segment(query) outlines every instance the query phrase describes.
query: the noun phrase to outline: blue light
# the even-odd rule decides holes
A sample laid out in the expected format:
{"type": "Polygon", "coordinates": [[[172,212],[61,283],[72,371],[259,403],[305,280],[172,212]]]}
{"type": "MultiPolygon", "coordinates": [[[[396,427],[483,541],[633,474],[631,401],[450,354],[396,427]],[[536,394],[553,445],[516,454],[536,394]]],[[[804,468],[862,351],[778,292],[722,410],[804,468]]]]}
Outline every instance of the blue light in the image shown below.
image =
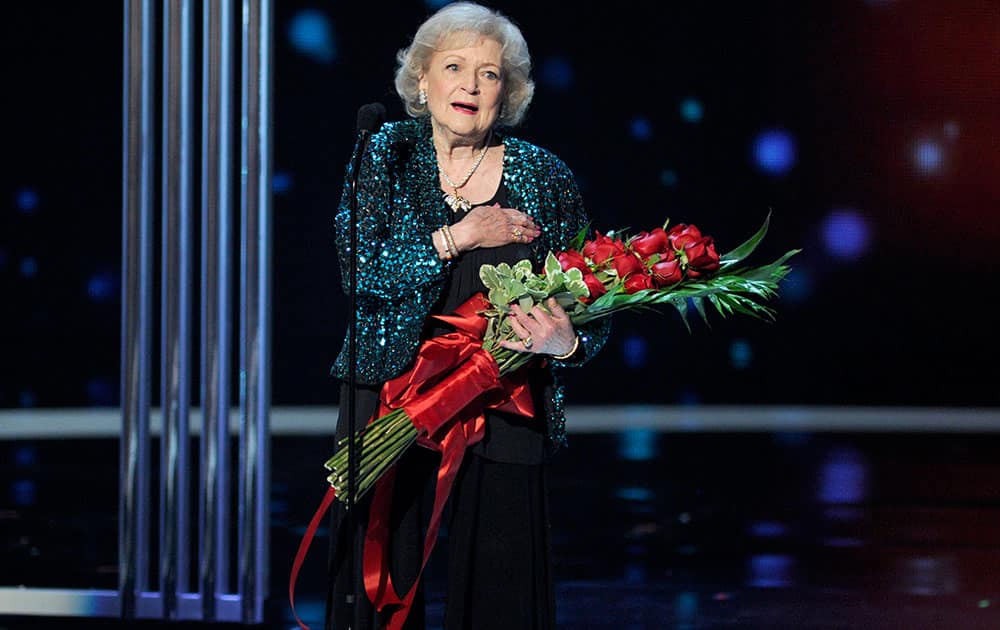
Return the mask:
{"type": "Polygon", "coordinates": [[[87,288],[87,293],[91,300],[98,302],[108,302],[118,295],[118,275],[110,271],[106,270],[93,274],[88,281],[87,288]]]}
{"type": "Polygon", "coordinates": [[[943,151],[940,144],[932,140],[925,139],[920,141],[915,145],[913,157],[917,169],[921,174],[928,175],[935,175],[940,173],[942,169],[944,156],[943,151]]]}
{"type": "Polygon", "coordinates": [[[16,204],[20,212],[27,214],[32,214],[37,209],[39,201],[39,197],[37,193],[34,189],[25,187],[19,190],[16,199],[16,204]]]}
{"type": "Polygon", "coordinates": [[[856,211],[852,209],[833,210],[824,220],[821,226],[822,239],[825,247],[832,257],[844,260],[855,260],[867,253],[870,239],[870,229],[867,221],[856,211]]]}
{"type": "Polygon", "coordinates": [[[812,294],[814,281],[812,273],[810,269],[800,266],[794,266],[785,279],[781,282],[779,290],[781,299],[790,303],[800,303],[806,300],[812,294]]]}
{"type": "Polygon", "coordinates": [[[27,390],[22,390],[19,395],[19,406],[23,408],[27,408],[34,407],[36,402],[36,398],[34,392],[27,390]]]}
{"type": "Polygon", "coordinates": [[[622,351],[623,359],[627,367],[634,369],[643,367],[647,362],[647,342],[642,337],[635,335],[630,335],[625,338],[622,344],[622,351]]]}
{"type": "Polygon", "coordinates": [[[752,349],[748,341],[742,340],[734,340],[730,346],[730,360],[733,367],[738,370],[746,369],[750,366],[752,358],[752,349]]]}
{"type": "Polygon", "coordinates": [[[615,496],[626,501],[643,502],[650,501],[653,497],[653,493],[649,488],[637,487],[624,487],[616,489],[615,496]]]}
{"type": "Polygon", "coordinates": [[[107,379],[97,378],[93,378],[88,381],[86,385],[86,395],[91,406],[99,406],[104,407],[116,405],[116,398],[117,390],[116,385],[107,379]]]}
{"type": "Polygon", "coordinates": [[[657,450],[657,434],[653,429],[643,428],[631,428],[620,433],[619,454],[621,458],[630,461],[647,461],[653,459],[657,450]]]}
{"type": "Polygon", "coordinates": [[[859,454],[853,450],[842,448],[831,452],[822,467],[820,477],[819,499],[824,503],[843,504],[855,504],[861,502],[866,495],[867,475],[867,465],[859,454]]]}
{"type": "Polygon", "coordinates": [[[34,446],[26,445],[17,447],[14,450],[14,460],[16,468],[28,468],[34,465],[37,461],[37,450],[34,446]]]}
{"type": "Polygon", "coordinates": [[[31,278],[37,275],[38,271],[38,264],[34,257],[25,257],[20,264],[20,271],[21,275],[27,278],[31,278]]]}
{"type": "Polygon", "coordinates": [[[771,129],[763,132],[756,137],[753,144],[753,157],[758,168],[769,175],[785,175],[796,163],[796,144],[794,138],[787,131],[780,129],[771,129]]]}
{"type": "Polygon", "coordinates": [[[753,536],[763,538],[776,538],[787,534],[787,527],[782,523],[770,521],[759,521],[751,524],[750,531],[753,536]]]}
{"type": "Polygon", "coordinates": [[[695,123],[701,122],[703,115],[703,108],[701,104],[697,99],[691,98],[687,98],[680,104],[680,112],[682,119],[686,121],[686,122],[695,123]]]}
{"type": "Polygon", "coordinates": [[[14,504],[21,507],[33,505],[36,501],[37,489],[35,482],[28,480],[19,480],[11,483],[11,493],[14,504]]]}
{"type": "Polygon", "coordinates": [[[292,188],[293,180],[291,174],[284,172],[275,172],[272,176],[272,192],[275,194],[281,194],[287,192],[292,188]]]}
{"type": "Polygon", "coordinates": [[[668,188],[672,188],[676,186],[678,182],[678,175],[676,171],[672,169],[664,169],[660,175],[660,181],[663,186],[668,188]]]}
{"type": "Polygon", "coordinates": [[[572,86],[574,75],[573,68],[570,62],[566,58],[559,56],[547,58],[542,64],[540,75],[541,81],[544,85],[556,92],[565,92],[572,86]]]}
{"type": "Polygon", "coordinates": [[[750,561],[750,574],[749,585],[756,587],[782,587],[791,585],[791,575],[794,562],[791,556],[775,554],[760,554],[752,557],[750,561]]]}
{"type": "Polygon", "coordinates": [[[336,45],[332,26],[326,15],[319,10],[311,9],[306,9],[298,12],[290,21],[288,29],[288,36],[294,48],[303,54],[323,63],[332,62],[336,56],[336,45]]]}
{"type": "Polygon", "coordinates": [[[631,122],[630,127],[630,131],[634,139],[641,141],[647,141],[651,139],[653,134],[653,129],[649,119],[642,117],[636,117],[631,122]]]}
{"type": "Polygon", "coordinates": [[[435,11],[439,9],[452,2],[452,0],[425,0],[424,3],[427,8],[435,11]]]}

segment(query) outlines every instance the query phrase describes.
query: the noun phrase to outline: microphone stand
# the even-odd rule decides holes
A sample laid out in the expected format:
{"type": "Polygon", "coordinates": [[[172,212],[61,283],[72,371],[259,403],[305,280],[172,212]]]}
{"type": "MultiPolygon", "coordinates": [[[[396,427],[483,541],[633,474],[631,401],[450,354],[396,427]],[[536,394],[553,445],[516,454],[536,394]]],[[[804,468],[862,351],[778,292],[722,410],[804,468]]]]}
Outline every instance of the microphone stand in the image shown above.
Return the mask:
{"type": "Polygon", "coordinates": [[[359,174],[362,160],[373,132],[378,130],[385,118],[385,108],[379,102],[361,106],[358,115],[358,139],[350,175],[349,215],[350,219],[349,240],[350,251],[348,277],[348,372],[347,413],[349,470],[347,487],[350,500],[345,504],[346,522],[352,541],[352,549],[347,566],[347,573],[350,577],[351,587],[348,591],[344,604],[351,606],[353,623],[348,630],[361,628],[361,607],[357,604],[361,583],[361,575],[355,570],[359,565],[358,559],[362,556],[362,538],[358,528],[360,521],[357,512],[356,490],[358,486],[359,464],[360,454],[353,438],[356,431],[356,403],[357,325],[356,293],[357,289],[357,249],[358,245],[357,224],[357,194],[359,174]]]}

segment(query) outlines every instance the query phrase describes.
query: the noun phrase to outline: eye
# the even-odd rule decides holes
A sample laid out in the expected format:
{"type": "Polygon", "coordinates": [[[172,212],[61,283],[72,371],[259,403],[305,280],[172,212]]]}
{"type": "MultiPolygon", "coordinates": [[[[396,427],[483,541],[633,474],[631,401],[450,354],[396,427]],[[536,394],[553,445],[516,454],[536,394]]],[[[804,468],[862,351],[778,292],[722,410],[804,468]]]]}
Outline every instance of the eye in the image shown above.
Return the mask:
{"type": "Polygon", "coordinates": [[[500,78],[498,73],[491,70],[488,70],[484,72],[484,76],[488,79],[495,81],[500,79],[498,78],[500,78]]]}
{"type": "Polygon", "coordinates": [[[453,71],[457,71],[458,69],[458,64],[456,63],[451,63],[446,66],[446,70],[453,71]]]}

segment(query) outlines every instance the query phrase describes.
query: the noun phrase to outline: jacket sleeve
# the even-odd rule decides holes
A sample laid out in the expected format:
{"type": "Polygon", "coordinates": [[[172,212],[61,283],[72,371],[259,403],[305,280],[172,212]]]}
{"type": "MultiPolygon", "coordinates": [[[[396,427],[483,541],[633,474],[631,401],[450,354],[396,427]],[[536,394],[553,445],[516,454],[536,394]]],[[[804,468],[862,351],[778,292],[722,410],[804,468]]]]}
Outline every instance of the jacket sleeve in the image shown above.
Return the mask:
{"type": "MultiPolygon", "coordinates": [[[[367,151],[361,162],[358,183],[357,222],[357,295],[366,295],[382,299],[399,299],[413,294],[417,287],[440,281],[444,278],[445,266],[433,244],[431,233],[415,233],[417,222],[405,222],[405,209],[396,208],[393,192],[398,164],[394,164],[390,145],[383,134],[376,134],[372,138],[367,151]]],[[[350,180],[353,158],[345,170],[344,189],[335,220],[336,242],[342,275],[343,290],[348,294],[349,266],[351,258],[350,243],[350,207],[351,195],[350,180]]]]}
{"type": "MultiPolygon", "coordinates": [[[[555,167],[554,180],[562,182],[558,189],[559,224],[561,228],[556,244],[560,248],[565,247],[584,227],[588,227],[588,237],[593,235],[589,224],[590,220],[585,210],[580,192],[574,176],[565,164],[557,160],[555,167]]],[[[609,317],[604,317],[580,326],[575,330],[580,342],[578,351],[564,361],[552,359],[553,367],[574,367],[583,365],[595,356],[605,344],[610,333],[611,322],[609,317]]]]}

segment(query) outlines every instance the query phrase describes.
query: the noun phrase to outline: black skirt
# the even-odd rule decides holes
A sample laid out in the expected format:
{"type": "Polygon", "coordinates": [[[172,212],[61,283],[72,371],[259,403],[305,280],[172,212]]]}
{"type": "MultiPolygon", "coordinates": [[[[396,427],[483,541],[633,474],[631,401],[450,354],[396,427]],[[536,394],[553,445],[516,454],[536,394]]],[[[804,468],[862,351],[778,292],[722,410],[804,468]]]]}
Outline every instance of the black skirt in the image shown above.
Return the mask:
{"type": "MultiPolygon", "coordinates": [[[[546,481],[546,464],[499,463],[468,451],[454,483],[444,517],[447,533],[446,540],[439,540],[433,554],[447,553],[447,585],[444,630],[547,630],[555,627],[555,609],[550,557],[550,539],[546,481]]],[[[408,591],[420,569],[424,539],[439,459],[438,454],[415,445],[398,462],[390,524],[389,558],[393,582],[401,597],[408,591]]],[[[346,600],[351,585],[346,571],[353,545],[342,504],[336,503],[333,511],[330,568],[331,586],[328,597],[326,630],[340,630],[350,627],[354,612],[346,600]]],[[[357,599],[362,623],[356,630],[374,630],[385,625],[386,618],[376,612],[360,586],[357,599]]],[[[356,400],[357,425],[362,427],[377,407],[377,389],[359,387],[356,400]]],[[[424,596],[420,585],[405,630],[425,629],[424,596]]],[[[367,525],[369,502],[364,500],[357,510],[357,534],[363,537],[367,525]]],[[[347,393],[344,385],[341,394],[341,418],[347,419],[347,393]]],[[[360,575],[361,557],[357,558],[355,575],[360,575]]],[[[341,422],[337,433],[346,433],[346,422],[341,422]]]]}

